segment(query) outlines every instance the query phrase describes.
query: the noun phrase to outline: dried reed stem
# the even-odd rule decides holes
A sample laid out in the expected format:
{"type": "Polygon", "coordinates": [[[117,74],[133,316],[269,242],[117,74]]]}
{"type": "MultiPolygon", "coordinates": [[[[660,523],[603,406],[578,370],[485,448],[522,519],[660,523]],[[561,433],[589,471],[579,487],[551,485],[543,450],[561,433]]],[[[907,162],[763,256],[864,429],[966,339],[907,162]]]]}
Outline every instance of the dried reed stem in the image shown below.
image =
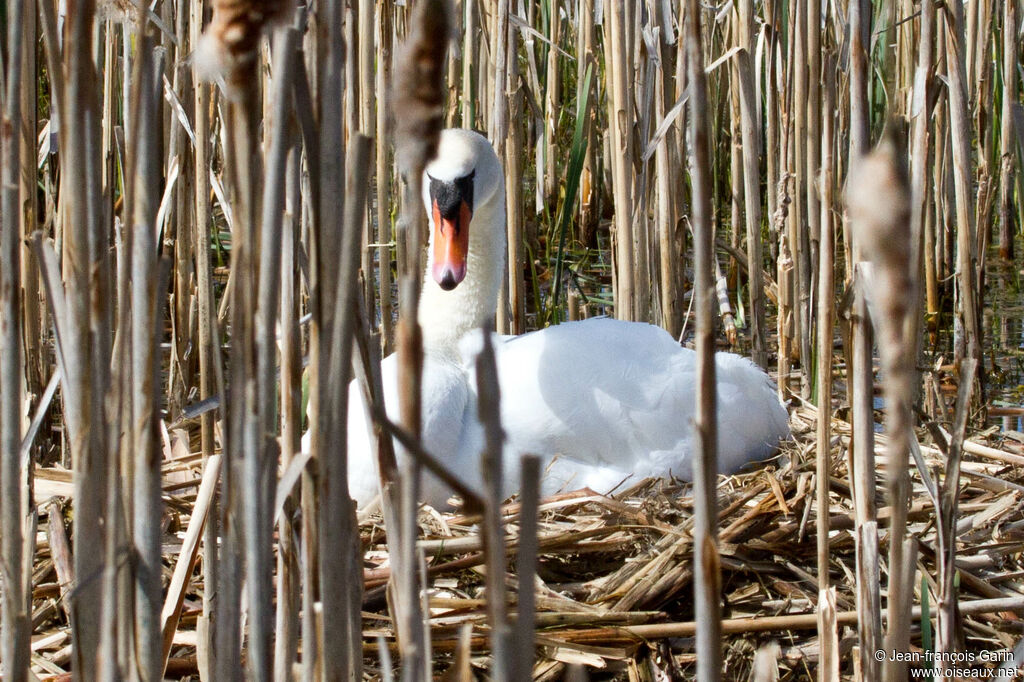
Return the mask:
{"type": "Polygon", "coordinates": [[[698,679],[703,681],[718,680],[721,674],[720,571],[717,543],[717,473],[716,376],[714,354],[714,303],[715,299],[711,220],[709,132],[707,118],[707,94],[701,33],[700,4],[695,0],[686,0],[685,44],[690,92],[691,179],[693,199],[691,217],[694,238],[695,284],[693,295],[696,301],[697,403],[694,427],[694,503],[695,511],[694,534],[694,596],[698,625],[697,637],[698,679]]]}
{"type": "Polygon", "coordinates": [[[627,45],[625,3],[607,3],[605,7],[606,15],[606,66],[608,83],[605,88],[611,93],[608,99],[608,116],[610,120],[612,180],[614,198],[615,280],[615,317],[624,320],[635,320],[639,312],[634,290],[634,264],[635,260],[633,222],[633,177],[632,122],[634,118],[634,107],[629,76],[632,72],[630,52],[627,45]]]}
{"type": "Polygon", "coordinates": [[[18,682],[28,679],[31,600],[30,577],[23,572],[25,548],[25,520],[27,516],[26,469],[32,462],[21,462],[23,375],[20,240],[23,230],[23,214],[20,200],[22,128],[25,124],[22,108],[23,89],[32,85],[23,78],[23,29],[25,2],[15,0],[6,6],[7,38],[3,77],[0,87],[4,87],[0,127],[0,278],[0,377],[0,527],[0,561],[2,565],[2,633],[0,637],[0,675],[6,680],[18,682]]]}
{"type": "Polygon", "coordinates": [[[160,680],[163,671],[160,613],[162,601],[161,517],[162,513],[160,452],[157,441],[157,397],[160,384],[157,342],[157,246],[154,228],[159,198],[160,146],[151,142],[160,139],[158,82],[155,69],[153,36],[145,30],[138,45],[134,65],[132,115],[129,167],[132,176],[130,237],[131,241],[131,409],[132,439],[135,461],[133,467],[133,535],[137,560],[134,571],[136,656],[140,675],[144,680],[160,680]]]}
{"type": "Polygon", "coordinates": [[[824,512],[830,508],[829,483],[831,469],[832,371],[834,328],[834,234],[833,207],[834,160],[833,153],[835,138],[833,130],[835,94],[834,56],[828,55],[825,61],[825,97],[822,122],[821,166],[820,191],[821,228],[818,255],[817,325],[817,366],[816,495],[815,506],[818,511],[816,528],[819,632],[821,647],[818,678],[820,682],[839,681],[839,666],[838,634],[834,620],[835,596],[830,579],[829,516],[824,512]]]}

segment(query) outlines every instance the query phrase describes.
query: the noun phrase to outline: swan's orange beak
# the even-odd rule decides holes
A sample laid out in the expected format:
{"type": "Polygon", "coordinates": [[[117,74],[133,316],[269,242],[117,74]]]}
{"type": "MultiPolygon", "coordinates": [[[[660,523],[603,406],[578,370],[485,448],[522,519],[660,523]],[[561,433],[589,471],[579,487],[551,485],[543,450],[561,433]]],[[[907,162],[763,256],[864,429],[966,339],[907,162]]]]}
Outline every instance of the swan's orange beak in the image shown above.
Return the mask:
{"type": "Polygon", "coordinates": [[[466,201],[461,201],[457,212],[454,216],[444,217],[436,199],[432,203],[434,228],[432,276],[442,289],[450,291],[463,281],[466,275],[469,240],[469,228],[472,212],[466,201]]]}

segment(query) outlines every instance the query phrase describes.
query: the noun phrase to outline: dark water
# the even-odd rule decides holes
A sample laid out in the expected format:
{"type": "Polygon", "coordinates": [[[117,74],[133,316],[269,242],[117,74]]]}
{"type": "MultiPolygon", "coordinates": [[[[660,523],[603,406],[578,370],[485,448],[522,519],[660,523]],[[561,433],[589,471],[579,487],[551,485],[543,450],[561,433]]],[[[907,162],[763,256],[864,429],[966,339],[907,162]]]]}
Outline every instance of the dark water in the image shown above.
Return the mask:
{"type": "MultiPolygon", "coordinates": [[[[1000,408],[1021,408],[1024,404],[1024,287],[1024,245],[1018,240],[1015,259],[1012,263],[999,259],[996,251],[989,253],[986,275],[984,320],[986,353],[985,363],[987,384],[989,391],[989,404],[996,412],[1000,408]]],[[[1000,426],[1004,430],[1024,431],[1024,418],[1020,415],[1001,416],[997,415],[989,417],[990,425],[1000,426]]]]}

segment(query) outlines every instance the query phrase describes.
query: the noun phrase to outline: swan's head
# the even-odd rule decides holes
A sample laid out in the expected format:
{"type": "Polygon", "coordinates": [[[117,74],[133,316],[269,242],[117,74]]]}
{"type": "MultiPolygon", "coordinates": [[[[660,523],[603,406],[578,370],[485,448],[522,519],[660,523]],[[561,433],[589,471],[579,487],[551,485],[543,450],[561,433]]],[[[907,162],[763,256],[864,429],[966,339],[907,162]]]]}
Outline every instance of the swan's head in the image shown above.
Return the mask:
{"type": "Polygon", "coordinates": [[[423,181],[423,198],[430,222],[429,274],[442,290],[451,291],[466,278],[471,245],[476,252],[495,241],[494,230],[501,232],[500,239],[504,238],[504,180],[500,163],[490,143],[478,133],[462,129],[446,129],[441,134],[436,158],[426,166],[423,181]]]}

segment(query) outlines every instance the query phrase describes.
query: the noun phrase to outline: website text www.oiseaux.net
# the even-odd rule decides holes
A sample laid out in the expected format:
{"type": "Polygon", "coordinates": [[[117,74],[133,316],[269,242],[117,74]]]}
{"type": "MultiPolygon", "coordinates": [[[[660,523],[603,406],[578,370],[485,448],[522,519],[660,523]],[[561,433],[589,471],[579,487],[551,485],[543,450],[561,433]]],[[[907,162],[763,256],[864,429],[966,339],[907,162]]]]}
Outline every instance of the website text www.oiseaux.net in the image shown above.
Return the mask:
{"type": "Polygon", "coordinates": [[[956,652],[912,651],[895,651],[877,650],[874,655],[876,661],[901,661],[909,663],[908,672],[911,678],[936,677],[942,676],[951,679],[974,679],[1013,680],[1024,679],[1024,668],[1009,669],[1001,665],[1013,659],[1013,652],[1009,650],[956,652]]]}

